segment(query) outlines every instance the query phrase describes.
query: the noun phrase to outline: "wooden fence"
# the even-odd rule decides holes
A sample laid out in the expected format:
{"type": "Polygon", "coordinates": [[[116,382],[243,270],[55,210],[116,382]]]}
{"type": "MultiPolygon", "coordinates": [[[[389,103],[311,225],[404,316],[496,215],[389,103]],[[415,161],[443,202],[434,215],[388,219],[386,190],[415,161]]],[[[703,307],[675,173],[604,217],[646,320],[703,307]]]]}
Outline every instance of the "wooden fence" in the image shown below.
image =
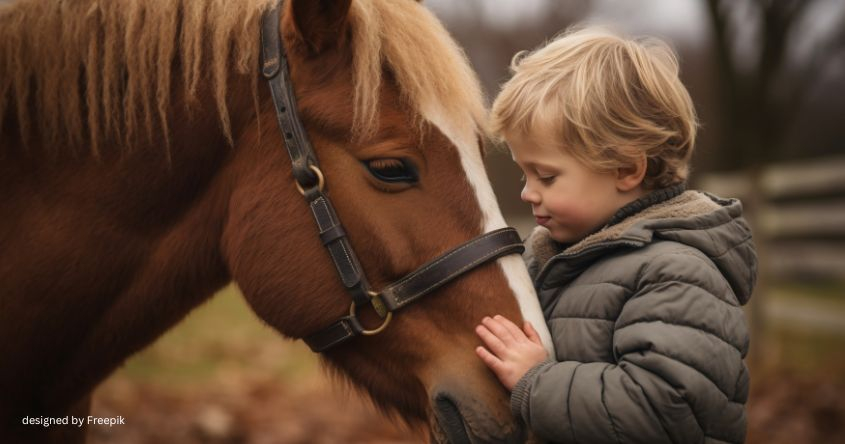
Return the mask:
{"type": "Polygon", "coordinates": [[[747,207],[747,217],[754,222],[756,243],[765,242],[767,274],[773,280],[820,279],[845,280],[845,156],[771,166],[764,169],[760,178],[759,189],[762,194],[761,199],[752,199],[750,176],[745,172],[709,174],[700,177],[696,184],[698,188],[726,197],[738,197],[744,202],[761,202],[760,208],[747,207]]]}

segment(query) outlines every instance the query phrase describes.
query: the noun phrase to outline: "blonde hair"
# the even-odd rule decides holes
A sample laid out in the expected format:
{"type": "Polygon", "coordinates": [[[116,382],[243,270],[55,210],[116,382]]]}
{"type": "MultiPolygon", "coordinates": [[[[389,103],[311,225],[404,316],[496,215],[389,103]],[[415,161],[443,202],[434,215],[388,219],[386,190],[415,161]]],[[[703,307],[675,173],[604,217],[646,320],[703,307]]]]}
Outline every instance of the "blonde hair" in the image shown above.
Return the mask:
{"type": "Polygon", "coordinates": [[[376,128],[378,112],[378,93],[382,82],[383,62],[387,65],[403,96],[420,114],[420,119],[441,113],[458,131],[487,132],[487,112],[480,84],[464,53],[433,13],[416,1],[374,0],[352,2],[350,12],[354,51],[355,108],[353,132],[356,136],[369,137],[376,128]]]}
{"type": "MultiPolygon", "coordinates": [[[[84,0],[80,1],[30,0],[0,6],[0,110],[0,134],[10,129],[2,127],[5,115],[14,114],[25,142],[29,132],[38,132],[49,146],[77,145],[87,141],[94,156],[99,156],[99,144],[112,135],[130,145],[140,134],[151,136],[157,126],[167,138],[170,106],[174,98],[174,69],[179,68],[182,78],[178,80],[186,103],[195,103],[200,84],[209,83],[223,134],[232,142],[227,96],[229,75],[235,73],[251,77],[253,94],[257,98],[259,57],[259,18],[276,0],[84,0]]],[[[375,130],[383,68],[388,65],[404,98],[425,117],[440,110],[455,127],[486,130],[486,111],[478,81],[466,58],[434,15],[415,1],[359,0],[352,3],[349,15],[353,40],[354,134],[369,135],[375,130]]]]}
{"type": "Polygon", "coordinates": [[[590,168],[602,172],[635,165],[645,155],[648,168],[642,185],[647,189],[661,188],[687,180],[689,163],[693,151],[697,125],[697,119],[691,98],[678,77],[679,67],[675,53],[666,43],[652,38],[632,40],[623,38],[605,29],[592,27],[568,31],[546,45],[530,53],[518,53],[511,66],[514,75],[503,87],[492,108],[492,131],[500,137],[510,133],[522,134],[531,139],[549,138],[590,168]]]}

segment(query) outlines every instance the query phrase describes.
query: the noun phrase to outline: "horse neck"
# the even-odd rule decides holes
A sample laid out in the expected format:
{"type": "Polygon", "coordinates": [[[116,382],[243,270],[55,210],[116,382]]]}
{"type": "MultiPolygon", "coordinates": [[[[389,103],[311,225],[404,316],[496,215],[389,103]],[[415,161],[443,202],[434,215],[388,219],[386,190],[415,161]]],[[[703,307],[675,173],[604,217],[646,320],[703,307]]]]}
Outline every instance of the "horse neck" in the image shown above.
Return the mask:
{"type": "MultiPolygon", "coordinates": [[[[185,104],[175,104],[169,120],[171,129],[169,147],[159,138],[141,143],[121,155],[105,155],[102,160],[65,155],[52,159],[35,159],[44,147],[4,147],[4,162],[0,162],[0,180],[5,198],[0,203],[0,237],[5,241],[0,256],[0,306],[11,308],[0,310],[0,335],[21,339],[0,342],[0,355],[12,357],[0,370],[0,392],[7,394],[8,405],[0,401],[0,414],[7,408],[26,409],[34,404],[60,411],[84,395],[126,358],[155,339],[230,280],[219,249],[232,181],[226,170],[234,152],[220,128],[215,105],[211,99],[192,104],[190,119],[185,104]]],[[[229,113],[234,116],[251,116],[251,95],[242,93],[250,81],[239,77],[233,80],[229,113]]],[[[244,121],[232,121],[234,135],[243,130],[244,121]]],[[[201,90],[199,97],[212,97],[201,90]]]]}

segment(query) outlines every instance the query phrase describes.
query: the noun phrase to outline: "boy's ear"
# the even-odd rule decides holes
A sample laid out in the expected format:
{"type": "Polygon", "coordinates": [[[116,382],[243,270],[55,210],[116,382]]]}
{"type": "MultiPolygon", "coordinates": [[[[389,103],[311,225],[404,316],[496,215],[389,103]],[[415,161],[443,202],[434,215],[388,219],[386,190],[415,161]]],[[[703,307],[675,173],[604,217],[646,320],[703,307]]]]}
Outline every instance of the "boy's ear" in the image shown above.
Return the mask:
{"type": "Polygon", "coordinates": [[[645,155],[639,157],[634,164],[621,167],[617,169],[616,186],[620,192],[627,192],[632,190],[641,185],[647,170],[647,160],[645,155]]]}

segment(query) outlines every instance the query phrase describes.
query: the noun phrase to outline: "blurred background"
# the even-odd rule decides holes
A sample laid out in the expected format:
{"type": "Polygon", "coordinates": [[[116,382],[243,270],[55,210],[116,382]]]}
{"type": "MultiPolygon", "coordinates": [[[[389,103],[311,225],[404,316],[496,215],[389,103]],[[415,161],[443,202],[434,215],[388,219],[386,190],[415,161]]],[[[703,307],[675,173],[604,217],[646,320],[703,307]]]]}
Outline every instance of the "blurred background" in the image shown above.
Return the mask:
{"type": "MultiPolygon", "coordinates": [[[[760,254],[761,270],[757,290],[747,311],[753,331],[750,357],[752,387],[748,410],[750,443],[845,443],[845,84],[845,1],[833,0],[425,0],[466,50],[490,98],[509,75],[508,64],[517,51],[534,48],[576,22],[600,23],[632,35],[658,35],[671,43],[680,55],[682,77],[694,98],[702,124],[691,182],[692,187],[743,200],[760,254]]],[[[304,345],[279,338],[247,309],[235,287],[229,287],[107,380],[94,395],[94,415],[127,417],[127,426],[91,428],[92,443],[244,443],[419,442],[426,438],[381,418],[359,395],[327,377],[304,345]]],[[[487,164],[506,219],[527,234],[532,224],[530,209],[519,200],[519,173],[506,154],[492,149],[487,164]]]]}

